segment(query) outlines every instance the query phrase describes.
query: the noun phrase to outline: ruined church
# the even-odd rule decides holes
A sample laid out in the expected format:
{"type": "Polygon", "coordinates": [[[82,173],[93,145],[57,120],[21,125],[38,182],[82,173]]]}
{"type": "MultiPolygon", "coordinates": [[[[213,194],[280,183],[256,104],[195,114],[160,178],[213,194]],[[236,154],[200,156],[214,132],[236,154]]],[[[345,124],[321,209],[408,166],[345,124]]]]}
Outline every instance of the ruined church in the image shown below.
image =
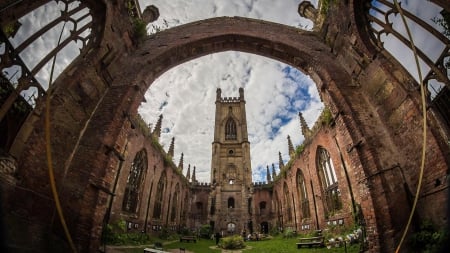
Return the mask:
{"type": "MultiPolygon", "coordinates": [[[[426,220],[439,231],[448,230],[450,143],[450,39],[448,35],[450,4],[447,0],[424,1],[428,10],[435,10],[434,18],[425,18],[407,7],[407,3],[400,5],[391,0],[319,0],[316,6],[308,1],[299,1],[298,14],[312,21],[315,27],[308,30],[261,20],[238,17],[220,17],[201,20],[148,34],[145,27],[161,17],[157,6],[141,6],[137,0],[0,0],[0,252],[98,252],[102,247],[104,232],[108,225],[123,221],[129,233],[157,234],[163,231],[197,230],[204,225],[227,234],[247,232],[295,231],[301,235],[317,230],[359,228],[363,231],[365,252],[394,252],[407,228],[407,236],[418,232],[426,220]],[[215,127],[211,158],[210,183],[199,182],[196,177],[196,167],[175,156],[176,135],[167,151],[159,144],[163,114],[151,130],[137,112],[145,93],[159,76],[180,64],[206,55],[225,51],[240,51],[259,55],[283,62],[310,76],[315,83],[326,109],[313,126],[308,126],[300,112],[298,132],[306,138],[302,145],[295,148],[287,135],[290,161],[267,165],[267,182],[253,182],[243,88],[238,95],[216,93],[215,127]],[[428,51],[427,45],[415,43],[401,27],[400,17],[405,17],[414,27],[412,36],[430,38],[434,51],[428,51]],[[59,56],[75,43],[79,52],[69,63],[61,62],[59,56]],[[48,83],[41,79],[48,66],[54,66],[59,75],[48,83]],[[421,76],[405,66],[415,64],[409,54],[418,56],[423,72],[421,76]],[[56,41],[47,41],[45,36],[51,31],[58,34],[56,41]],[[400,57],[389,49],[394,45],[404,49],[400,57]],[[44,21],[30,23],[26,17],[40,17],[44,21]],[[51,15],[45,11],[53,6],[60,10],[51,15]],[[31,52],[36,58],[31,63],[27,54],[31,52]]],[[[406,243],[403,253],[412,247],[406,243]]]]}

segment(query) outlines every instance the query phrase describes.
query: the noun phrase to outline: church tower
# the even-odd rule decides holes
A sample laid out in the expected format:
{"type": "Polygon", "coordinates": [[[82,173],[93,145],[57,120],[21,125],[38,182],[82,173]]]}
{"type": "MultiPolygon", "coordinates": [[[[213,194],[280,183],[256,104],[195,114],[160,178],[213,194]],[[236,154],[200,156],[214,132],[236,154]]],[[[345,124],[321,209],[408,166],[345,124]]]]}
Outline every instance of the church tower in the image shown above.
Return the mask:
{"type": "Polygon", "coordinates": [[[216,92],[216,108],[215,119],[214,140],[212,144],[211,179],[211,184],[212,188],[209,199],[209,211],[208,215],[210,223],[216,231],[221,231],[225,234],[241,233],[243,231],[249,232],[253,230],[252,225],[252,194],[253,190],[252,185],[252,173],[250,155],[250,144],[248,140],[247,126],[244,95],[243,87],[239,89],[239,97],[221,97],[221,89],[218,88],[216,92]]]}

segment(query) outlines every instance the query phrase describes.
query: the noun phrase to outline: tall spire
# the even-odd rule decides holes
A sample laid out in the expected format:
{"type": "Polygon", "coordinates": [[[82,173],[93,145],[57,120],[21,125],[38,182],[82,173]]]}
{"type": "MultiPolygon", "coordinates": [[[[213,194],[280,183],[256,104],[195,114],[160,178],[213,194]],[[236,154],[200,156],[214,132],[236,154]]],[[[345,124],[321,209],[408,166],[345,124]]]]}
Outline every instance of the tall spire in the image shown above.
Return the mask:
{"type": "Polygon", "coordinates": [[[308,139],[311,135],[311,131],[308,126],[301,112],[299,112],[299,116],[300,122],[302,133],[305,139],[308,139]]]}
{"type": "Polygon", "coordinates": [[[272,179],[275,180],[276,174],[275,167],[273,163],[272,164],[272,179]]]}
{"type": "Polygon", "coordinates": [[[174,145],[175,137],[172,137],[171,143],[168,151],[168,155],[171,157],[175,156],[174,155],[174,145]]]}
{"type": "Polygon", "coordinates": [[[244,90],[241,86],[241,88],[239,88],[239,98],[242,102],[244,99],[244,90]]]}
{"type": "Polygon", "coordinates": [[[190,180],[190,163],[188,166],[186,177],[188,180],[189,182],[190,180]]]}
{"type": "Polygon", "coordinates": [[[163,115],[161,114],[159,117],[159,118],[152,133],[155,137],[159,138],[161,133],[161,128],[163,115]]]}
{"type": "Polygon", "coordinates": [[[280,171],[284,166],[284,164],[282,159],[281,152],[279,152],[279,165],[280,171]]]}
{"type": "Polygon", "coordinates": [[[271,181],[271,177],[269,167],[267,164],[266,178],[267,176],[267,183],[270,183],[271,181]]]}
{"type": "Polygon", "coordinates": [[[295,152],[294,147],[291,140],[290,136],[288,134],[287,138],[288,142],[288,146],[289,154],[291,158],[291,159],[295,156],[295,152]]]}
{"type": "Polygon", "coordinates": [[[221,99],[221,89],[219,88],[217,88],[216,93],[216,102],[219,102],[221,99]]]}
{"type": "Polygon", "coordinates": [[[195,183],[197,182],[196,177],[196,168],[194,165],[192,176],[192,182],[195,183]]]}
{"type": "Polygon", "coordinates": [[[183,159],[184,155],[182,152],[181,155],[178,166],[178,169],[181,173],[183,170],[183,161],[184,163],[183,159]]]}

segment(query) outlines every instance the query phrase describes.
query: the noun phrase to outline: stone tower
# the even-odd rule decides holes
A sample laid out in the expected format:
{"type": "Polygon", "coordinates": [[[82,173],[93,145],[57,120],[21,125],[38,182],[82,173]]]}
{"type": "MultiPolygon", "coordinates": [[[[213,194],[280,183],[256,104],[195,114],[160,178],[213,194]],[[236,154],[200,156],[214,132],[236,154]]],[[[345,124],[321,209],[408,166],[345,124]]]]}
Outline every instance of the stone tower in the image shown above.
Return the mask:
{"type": "Polygon", "coordinates": [[[214,139],[212,146],[211,177],[212,190],[208,201],[209,211],[208,215],[210,223],[216,231],[222,231],[229,234],[238,233],[252,230],[252,185],[250,151],[250,144],[248,140],[244,95],[244,91],[242,87],[239,90],[239,97],[221,97],[221,90],[217,88],[214,139]]]}

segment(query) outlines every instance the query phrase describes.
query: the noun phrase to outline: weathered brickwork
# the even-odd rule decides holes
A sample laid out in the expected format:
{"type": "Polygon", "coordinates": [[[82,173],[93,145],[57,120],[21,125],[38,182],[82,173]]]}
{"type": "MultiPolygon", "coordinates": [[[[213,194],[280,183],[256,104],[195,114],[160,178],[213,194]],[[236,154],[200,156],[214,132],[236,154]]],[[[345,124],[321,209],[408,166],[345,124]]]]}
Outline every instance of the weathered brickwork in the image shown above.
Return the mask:
{"type": "MultiPolygon", "coordinates": [[[[329,222],[343,220],[343,226],[352,225],[354,204],[360,205],[366,226],[369,252],[392,252],[399,241],[416,191],[421,158],[422,124],[420,99],[413,80],[387,53],[373,46],[364,17],[364,1],[348,0],[335,3],[312,33],[273,23],[250,19],[225,17],[199,21],[163,31],[138,42],[133,35],[132,23],[124,1],[85,0],[95,18],[93,30],[96,39],[58,78],[51,93],[50,122],[51,145],[57,186],[68,226],[79,252],[97,252],[105,219],[111,210],[109,222],[124,220],[131,224],[130,230],[157,232],[160,226],[194,228],[207,223],[209,185],[191,185],[171,166],[165,163],[165,153],[155,147],[151,140],[139,131],[133,121],[145,92],[156,78],[169,69],[189,60],[208,54],[230,50],[249,52],[282,61],[310,75],[317,85],[323,101],[331,111],[334,123],[319,129],[306,145],[304,150],[272,185],[254,186],[253,196],[255,228],[270,229],[281,227],[304,231],[329,228],[329,222]],[[323,194],[317,168],[317,151],[319,146],[327,149],[334,166],[343,207],[335,212],[326,214],[323,194]],[[132,162],[141,149],[147,153],[147,168],[143,180],[136,213],[123,211],[122,205],[132,162]],[[303,216],[296,177],[299,170],[304,174],[310,211],[309,219],[303,216]],[[164,172],[167,178],[161,216],[154,218],[158,182],[164,172]],[[180,192],[174,221],[170,214],[177,185],[180,192]],[[260,202],[265,202],[265,208],[261,208],[260,202]]],[[[46,160],[45,121],[45,99],[39,99],[35,109],[23,125],[10,149],[1,160],[2,203],[8,246],[12,251],[59,252],[68,251],[50,190],[46,160]]],[[[417,219],[430,219],[442,228],[447,221],[449,149],[448,144],[448,129],[431,108],[427,110],[428,124],[424,181],[418,204],[417,219]]],[[[48,1],[21,2],[1,13],[0,24],[7,24],[48,1]]],[[[448,2],[435,0],[448,10],[448,2]]]]}

